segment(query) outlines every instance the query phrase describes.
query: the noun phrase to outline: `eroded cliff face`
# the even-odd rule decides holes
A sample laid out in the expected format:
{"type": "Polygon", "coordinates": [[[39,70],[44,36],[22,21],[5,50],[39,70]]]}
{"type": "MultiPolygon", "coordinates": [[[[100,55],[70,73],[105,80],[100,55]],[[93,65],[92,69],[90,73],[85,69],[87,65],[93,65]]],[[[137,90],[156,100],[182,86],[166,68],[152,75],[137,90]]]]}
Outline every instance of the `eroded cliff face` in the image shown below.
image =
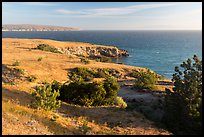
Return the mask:
{"type": "Polygon", "coordinates": [[[113,57],[117,57],[128,56],[129,55],[127,51],[126,50],[122,50],[115,47],[103,47],[105,46],[101,47],[100,46],[98,47],[82,47],[78,46],[80,47],[73,47],[59,48],[57,49],[63,53],[70,54],[78,55],[89,56],[100,56],[113,57]]]}

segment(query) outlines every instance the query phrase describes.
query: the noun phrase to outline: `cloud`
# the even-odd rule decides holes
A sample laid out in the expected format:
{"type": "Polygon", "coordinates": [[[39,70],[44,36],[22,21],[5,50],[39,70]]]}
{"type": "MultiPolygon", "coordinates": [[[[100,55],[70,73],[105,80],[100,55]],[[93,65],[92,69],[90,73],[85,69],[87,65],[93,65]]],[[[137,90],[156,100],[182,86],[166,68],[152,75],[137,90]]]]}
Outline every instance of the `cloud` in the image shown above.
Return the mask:
{"type": "Polygon", "coordinates": [[[127,15],[132,14],[139,11],[147,9],[156,8],[165,7],[170,6],[177,5],[177,3],[165,3],[161,4],[149,4],[137,5],[125,7],[115,8],[106,8],[90,9],[75,10],[59,9],[55,11],[62,14],[70,15],[87,16],[87,17],[92,16],[112,16],[127,15]]]}

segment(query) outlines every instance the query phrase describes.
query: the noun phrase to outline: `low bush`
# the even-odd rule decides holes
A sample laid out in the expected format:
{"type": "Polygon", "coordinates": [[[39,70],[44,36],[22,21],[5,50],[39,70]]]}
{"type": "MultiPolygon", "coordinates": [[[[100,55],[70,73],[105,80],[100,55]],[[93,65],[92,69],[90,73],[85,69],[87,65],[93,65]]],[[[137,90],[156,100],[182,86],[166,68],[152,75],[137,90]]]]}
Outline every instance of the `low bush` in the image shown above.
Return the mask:
{"type": "Polygon", "coordinates": [[[94,71],[88,68],[80,67],[79,67],[72,69],[72,70],[68,75],[70,79],[70,80],[74,81],[82,79],[86,81],[90,81],[93,80],[95,73],[94,71]]]}
{"type": "Polygon", "coordinates": [[[105,69],[99,69],[101,68],[97,69],[97,73],[95,75],[96,78],[104,78],[108,75],[109,75],[108,71],[105,69]]]}
{"type": "Polygon", "coordinates": [[[100,59],[96,59],[96,62],[100,62],[100,59]]]}
{"type": "Polygon", "coordinates": [[[27,77],[27,78],[29,82],[33,82],[38,78],[36,76],[32,75],[31,75],[27,77]]]}
{"type": "Polygon", "coordinates": [[[97,106],[114,104],[119,88],[119,86],[115,79],[114,81],[113,78],[108,78],[103,82],[93,82],[91,83],[83,81],[84,80],[78,81],[74,81],[69,84],[63,84],[60,89],[60,95],[59,99],[66,102],[80,105],[85,106],[97,106]]]}
{"type": "Polygon", "coordinates": [[[62,85],[60,92],[61,96],[58,98],[66,102],[80,105],[85,106],[91,106],[97,103],[100,104],[104,98],[102,94],[106,92],[104,90],[99,83],[90,83],[82,81],[74,81],[76,82],[72,82],[68,85],[62,85]],[[96,102],[97,99],[100,102],[96,102]],[[96,98],[100,98],[100,100],[98,99],[96,98]]]}
{"type": "Polygon", "coordinates": [[[114,105],[115,104],[117,106],[121,107],[122,108],[126,108],[127,107],[127,103],[120,97],[116,97],[114,105]]]}
{"type": "Polygon", "coordinates": [[[35,97],[35,101],[33,102],[32,103],[32,107],[37,108],[41,108],[47,111],[51,111],[55,110],[59,108],[61,104],[61,101],[56,99],[58,98],[57,97],[61,96],[60,95],[60,94],[59,90],[55,91],[57,90],[52,91],[52,86],[50,85],[43,85],[45,86],[40,86],[36,87],[36,91],[31,94],[35,97]]]}
{"type": "Polygon", "coordinates": [[[38,61],[42,61],[42,57],[40,57],[36,60],[38,61]]]}
{"type": "Polygon", "coordinates": [[[24,75],[25,72],[24,69],[17,68],[13,68],[13,73],[19,76],[22,75],[24,75]]]}
{"type": "Polygon", "coordinates": [[[86,64],[90,64],[90,62],[88,58],[82,57],[80,59],[82,63],[86,64]]]}
{"type": "Polygon", "coordinates": [[[53,80],[51,84],[52,90],[52,91],[56,90],[57,91],[58,89],[59,91],[62,85],[61,83],[55,80],[53,80]]]}
{"type": "Polygon", "coordinates": [[[97,61],[98,62],[112,62],[112,59],[110,57],[104,56],[89,56],[89,59],[92,59],[97,61]]]}
{"type": "Polygon", "coordinates": [[[94,70],[94,69],[79,67],[72,69],[68,75],[69,79],[73,81],[83,80],[86,81],[90,81],[94,79],[92,78],[105,78],[110,76],[114,76],[116,78],[120,78],[121,76],[121,75],[118,71],[110,69],[99,68],[94,70]]]}
{"type": "Polygon", "coordinates": [[[45,84],[50,84],[46,81],[48,80],[44,80],[43,82],[42,80],[42,84],[47,85],[45,84]]]}
{"type": "Polygon", "coordinates": [[[112,59],[109,57],[102,56],[100,59],[100,62],[112,62],[112,59]]]}
{"type": "Polygon", "coordinates": [[[135,81],[134,88],[139,89],[155,89],[155,85],[157,81],[157,75],[149,70],[147,72],[134,70],[133,71],[131,74],[131,76],[135,78],[135,81]]]}
{"type": "Polygon", "coordinates": [[[115,100],[115,99],[120,88],[120,87],[115,78],[110,76],[111,77],[107,77],[104,81],[104,88],[106,91],[106,98],[111,98],[109,99],[115,100]]]}
{"type": "Polygon", "coordinates": [[[56,49],[58,48],[55,48],[47,44],[40,44],[34,49],[44,50],[42,51],[47,51],[55,53],[62,53],[56,49]]]}

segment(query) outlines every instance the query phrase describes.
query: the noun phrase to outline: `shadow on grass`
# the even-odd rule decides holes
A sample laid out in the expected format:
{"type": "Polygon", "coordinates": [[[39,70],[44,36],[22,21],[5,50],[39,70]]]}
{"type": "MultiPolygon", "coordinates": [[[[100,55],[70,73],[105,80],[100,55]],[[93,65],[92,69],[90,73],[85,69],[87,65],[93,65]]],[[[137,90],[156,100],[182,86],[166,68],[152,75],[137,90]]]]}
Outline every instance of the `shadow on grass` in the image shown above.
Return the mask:
{"type": "MultiPolygon", "coordinates": [[[[58,111],[64,118],[68,117],[73,118],[86,117],[87,121],[102,125],[104,124],[110,128],[119,127],[125,128],[126,127],[130,127],[134,128],[138,127],[142,128],[146,128],[151,126],[144,118],[141,114],[134,112],[136,111],[131,111],[124,109],[116,107],[91,107],[91,108],[79,106],[68,104],[63,102],[61,106],[58,110],[58,111]]],[[[46,117],[39,116],[38,114],[32,114],[34,118],[38,119],[41,123],[48,127],[49,130],[55,134],[82,134],[82,133],[79,129],[68,127],[67,128],[57,123],[46,117]]],[[[13,90],[6,88],[2,88],[2,93],[3,99],[14,100],[18,100],[19,105],[28,107],[33,99],[32,95],[24,91],[14,90],[13,90]]]]}
{"type": "MultiPolygon", "coordinates": [[[[49,131],[55,134],[56,135],[60,135],[65,134],[63,135],[77,134],[81,134],[83,133],[79,130],[74,128],[69,127],[65,127],[54,121],[46,117],[41,116],[38,114],[33,113],[29,112],[27,113],[30,113],[33,118],[37,120],[42,124],[47,127],[48,127],[49,131]]],[[[34,99],[31,94],[28,93],[24,91],[15,90],[11,90],[6,88],[2,88],[2,96],[3,100],[13,100],[13,101],[21,106],[29,107],[29,104],[30,106],[32,100],[34,100],[34,99]]]]}
{"type": "Polygon", "coordinates": [[[142,116],[138,114],[134,113],[135,114],[128,112],[124,109],[116,107],[91,107],[91,108],[79,106],[63,103],[59,109],[58,108],[58,112],[64,114],[69,117],[75,117],[77,118],[82,117],[86,117],[89,122],[93,121],[98,124],[105,124],[111,128],[119,126],[120,127],[129,127],[130,124],[134,123],[135,118],[141,118],[142,116]]]}
{"type": "Polygon", "coordinates": [[[17,47],[15,48],[24,49],[28,49],[26,50],[32,49],[33,51],[34,48],[22,47],[17,47]]]}
{"type": "Polygon", "coordinates": [[[2,87],[2,98],[8,100],[12,100],[16,101],[19,105],[25,106],[27,107],[34,98],[31,96],[32,95],[24,91],[21,91],[13,89],[13,90],[2,87]]]}

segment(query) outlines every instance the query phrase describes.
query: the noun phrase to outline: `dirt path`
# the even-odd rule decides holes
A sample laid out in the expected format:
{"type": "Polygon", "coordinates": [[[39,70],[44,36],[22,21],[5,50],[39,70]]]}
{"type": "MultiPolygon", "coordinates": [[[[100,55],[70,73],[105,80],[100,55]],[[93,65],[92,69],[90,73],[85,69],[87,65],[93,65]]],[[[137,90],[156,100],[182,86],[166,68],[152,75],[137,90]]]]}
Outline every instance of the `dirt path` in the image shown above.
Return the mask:
{"type": "Polygon", "coordinates": [[[163,80],[158,81],[158,85],[157,86],[159,90],[157,92],[156,90],[154,91],[148,90],[144,91],[133,89],[132,88],[134,84],[134,80],[124,80],[119,82],[119,83],[121,86],[121,87],[118,93],[118,96],[120,96],[126,101],[132,101],[137,102],[137,101],[146,103],[150,103],[154,101],[159,99],[162,95],[163,92],[165,92],[164,88],[170,88],[170,90],[173,86],[171,81],[169,80],[163,80]]]}

